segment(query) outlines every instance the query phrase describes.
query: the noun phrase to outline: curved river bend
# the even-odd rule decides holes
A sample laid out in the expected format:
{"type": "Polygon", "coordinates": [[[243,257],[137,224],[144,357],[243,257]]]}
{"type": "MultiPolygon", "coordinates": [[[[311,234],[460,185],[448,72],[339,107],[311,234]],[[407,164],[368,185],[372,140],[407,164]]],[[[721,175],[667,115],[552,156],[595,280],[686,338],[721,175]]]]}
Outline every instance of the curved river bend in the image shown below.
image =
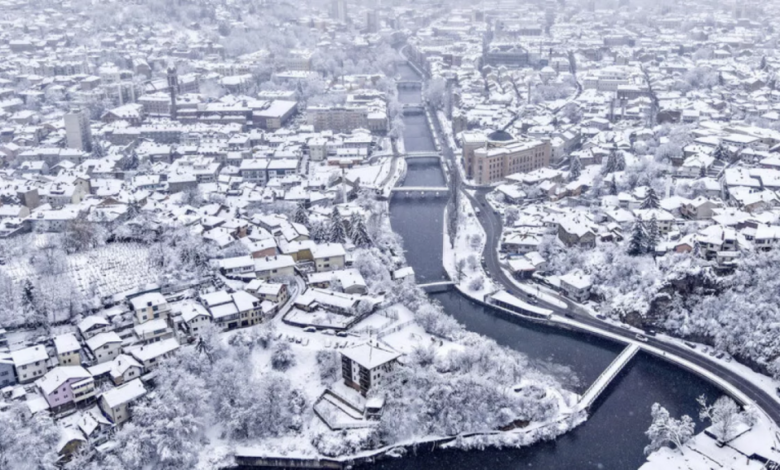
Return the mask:
{"type": "MultiPolygon", "coordinates": [[[[444,470],[462,469],[629,470],[638,468],[645,461],[643,450],[648,441],[644,434],[650,423],[650,409],[653,403],[659,402],[675,416],[683,414],[699,417],[695,398],[703,393],[712,399],[722,394],[717,388],[694,375],[660,360],[640,353],[602,395],[584,424],[555,441],[540,443],[524,449],[490,449],[479,451],[437,450],[433,452],[423,451],[397,459],[384,460],[361,468],[404,470],[419,469],[444,470]]],[[[431,296],[443,305],[446,311],[470,330],[492,338],[500,344],[521,351],[542,368],[566,378],[573,372],[579,380],[565,383],[578,392],[583,392],[620,351],[620,346],[598,338],[504,317],[473,302],[459,293],[452,291],[431,296]]],[[[391,225],[402,236],[407,259],[415,271],[418,282],[438,280],[445,276],[442,264],[443,209],[446,203],[443,199],[406,198],[395,196],[390,205],[391,225]]],[[[437,160],[410,160],[404,186],[443,186],[444,178],[437,160]]],[[[433,139],[424,116],[406,116],[405,121],[404,141],[407,151],[434,150],[433,139]]],[[[419,92],[404,89],[399,97],[402,102],[419,102],[419,92]]],[[[419,80],[419,76],[407,65],[399,67],[402,79],[419,80]]],[[[697,431],[704,428],[697,421],[697,431]]]]}

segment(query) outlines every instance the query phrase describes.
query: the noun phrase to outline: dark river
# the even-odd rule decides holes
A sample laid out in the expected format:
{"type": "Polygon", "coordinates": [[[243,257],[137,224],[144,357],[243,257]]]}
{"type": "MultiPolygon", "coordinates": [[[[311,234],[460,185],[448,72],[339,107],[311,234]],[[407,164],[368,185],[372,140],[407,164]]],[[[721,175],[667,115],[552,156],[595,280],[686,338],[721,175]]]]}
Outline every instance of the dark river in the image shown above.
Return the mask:
{"type": "MultiPolygon", "coordinates": [[[[419,450],[402,458],[385,460],[360,468],[409,470],[414,469],[448,470],[459,469],[629,470],[638,468],[645,461],[643,450],[648,441],[644,433],[650,423],[650,409],[653,403],[659,402],[674,416],[688,414],[697,421],[697,431],[704,429],[698,419],[696,397],[705,393],[711,400],[721,395],[717,388],[697,377],[665,362],[640,353],[602,395],[584,424],[555,441],[540,443],[520,450],[490,449],[479,451],[437,450],[433,452],[419,450]]],[[[584,334],[569,332],[504,317],[473,302],[455,291],[431,296],[444,306],[445,310],[468,329],[493,339],[500,344],[522,352],[541,368],[557,375],[570,389],[583,392],[621,350],[619,345],[584,334]]],[[[402,197],[395,195],[390,206],[392,228],[402,236],[407,260],[414,269],[418,282],[438,280],[445,276],[441,261],[444,199],[402,197]]],[[[444,178],[437,160],[414,160],[409,164],[404,186],[443,186],[444,178]]],[[[424,116],[408,116],[403,139],[408,152],[434,149],[433,140],[424,116]]],[[[419,78],[410,67],[404,65],[400,75],[406,79],[419,78]]]]}

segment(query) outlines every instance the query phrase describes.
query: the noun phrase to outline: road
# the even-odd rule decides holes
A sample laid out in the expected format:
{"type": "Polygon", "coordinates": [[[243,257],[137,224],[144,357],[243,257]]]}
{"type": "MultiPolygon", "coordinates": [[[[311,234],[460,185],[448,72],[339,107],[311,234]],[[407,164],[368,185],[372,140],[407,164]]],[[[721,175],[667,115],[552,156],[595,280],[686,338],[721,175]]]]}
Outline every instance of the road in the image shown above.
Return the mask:
{"type": "MultiPolygon", "coordinates": [[[[649,336],[647,344],[659,349],[668,354],[682,358],[720,377],[741,391],[752,400],[776,423],[780,423],[780,403],[761,388],[744,379],[740,375],[718,363],[713,361],[686,347],[668,343],[649,336]]],[[[500,241],[502,226],[501,216],[492,211],[485,197],[489,191],[488,189],[476,190],[475,197],[468,196],[474,206],[480,208],[480,213],[476,216],[486,231],[487,239],[483,253],[486,269],[490,276],[501,284],[507,291],[521,299],[526,298],[525,293],[518,289],[501,268],[497,247],[500,241]]],[[[635,341],[635,333],[626,329],[593,317],[566,299],[560,299],[566,302],[568,308],[562,309],[539,300],[539,305],[550,310],[559,315],[564,315],[588,326],[623,337],[627,341],[635,341]]]]}

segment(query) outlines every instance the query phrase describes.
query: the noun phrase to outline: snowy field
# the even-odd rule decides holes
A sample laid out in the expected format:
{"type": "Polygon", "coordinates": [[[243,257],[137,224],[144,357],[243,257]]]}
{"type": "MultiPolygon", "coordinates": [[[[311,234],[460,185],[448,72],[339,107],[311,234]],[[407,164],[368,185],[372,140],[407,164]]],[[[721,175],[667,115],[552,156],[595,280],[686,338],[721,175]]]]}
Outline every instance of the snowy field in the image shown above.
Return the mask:
{"type": "MultiPolygon", "coordinates": [[[[131,243],[115,243],[94,249],[87,252],[73,254],[65,257],[66,266],[62,275],[86,298],[111,296],[136,289],[156,281],[155,271],[151,268],[148,249],[142,245],[131,243]]],[[[17,283],[36,277],[38,273],[27,257],[17,257],[1,268],[17,283]]]]}

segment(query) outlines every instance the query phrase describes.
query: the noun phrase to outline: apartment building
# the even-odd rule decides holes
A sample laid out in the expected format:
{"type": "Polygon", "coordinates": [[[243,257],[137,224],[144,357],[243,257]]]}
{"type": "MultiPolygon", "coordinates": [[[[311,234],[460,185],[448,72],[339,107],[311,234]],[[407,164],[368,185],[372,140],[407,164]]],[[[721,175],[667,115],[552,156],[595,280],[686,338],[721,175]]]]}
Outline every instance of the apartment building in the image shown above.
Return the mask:
{"type": "Polygon", "coordinates": [[[550,141],[532,140],[519,141],[515,140],[499,141],[491,139],[483,146],[474,150],[470,162],[465,164],[472,169],[471,176],[477,184],[489,184],[500,181],[508,175],[520,172],[528,172],[549,166],[551,161],[552,147],[550,141]]]}

